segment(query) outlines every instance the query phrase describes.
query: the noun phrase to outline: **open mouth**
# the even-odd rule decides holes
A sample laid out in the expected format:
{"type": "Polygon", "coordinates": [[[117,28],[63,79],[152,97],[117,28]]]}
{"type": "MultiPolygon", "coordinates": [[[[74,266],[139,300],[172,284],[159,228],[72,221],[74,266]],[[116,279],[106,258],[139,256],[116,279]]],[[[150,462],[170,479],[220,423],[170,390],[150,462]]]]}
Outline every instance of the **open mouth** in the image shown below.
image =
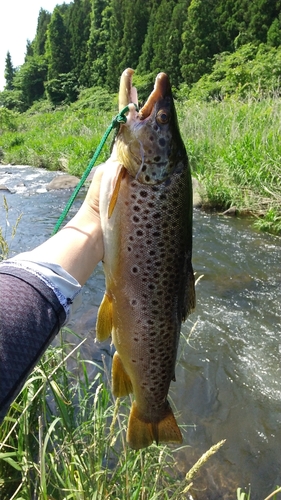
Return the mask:
{"type": "MultiPolygon", "coordinates": [[[[150,115],[155,104],[158,100],[165,97],[169,93],[171,93],[171,88],[168,76],[162,72],[157,75],[155,82],[154,88],[143,107],[139,110],[139,117],[141,120],[145,119],[150,115]]],[[[138,105],[137,89],[132,86],[132,78],[134,73],[134,69],[128,68],[122,73],[120,81],[119,96],[119,112],[126,106],[131,103],[138,105]]]]}

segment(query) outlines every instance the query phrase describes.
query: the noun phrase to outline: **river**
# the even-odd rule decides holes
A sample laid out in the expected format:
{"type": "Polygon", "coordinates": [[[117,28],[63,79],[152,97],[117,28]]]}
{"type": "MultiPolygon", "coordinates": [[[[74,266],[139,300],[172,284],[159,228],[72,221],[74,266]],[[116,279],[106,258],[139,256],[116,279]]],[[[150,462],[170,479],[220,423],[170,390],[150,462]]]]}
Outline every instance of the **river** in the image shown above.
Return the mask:
{"type": "MultiPolygon", "coordinates": [[[[236,490],[239,486],[246,490],[251,484],[251,500],[260,500],[266,497],[277,485],[281,485],[281,326],[280,315],[281,293],[281,238],[257,232],[252,226],[250,220],[210,214],[194,210],[194,269],[201,278],[197,285],[197,309],[183,326],[176,375],[177,383],[172,382],[170,394],[178,412],[177,422],[184,425],[184,441],[188,446],[180,451],[178,459],[178,469],[185,473],[208,448],[222,439],[226,439],[226,443],[216,455],[211,458],[194,483],[195,488],[194,499],[203,500],[236,499],[236,490]]],[[[9,206],[9,226],[6,234],[12,255],[32,248],[49,237],[59,216],[70,196],[70,190],[46,192],[46,185],[57,173],[25,167],[0,166],[0,184],[4,184],[15,192],[0,192],[0,224],[5,228],[5,213],[2,200],[4,193],[9,206]],[[21,212],[23,214],[14,239],[10,237],[11,227],[21,212]]],[[[99,347],[93,340],[96,311],[103,295],[104,281],[102,269],[99,265],[85,287],[83,305],[72,321],[71,328],[81,334],[86,332],[89,340],[83,348],[85,355],[94,357],[99,347]]],[[[83,192],[72,209],[70,215],[74,213],[81,202],[83,192]]]]}

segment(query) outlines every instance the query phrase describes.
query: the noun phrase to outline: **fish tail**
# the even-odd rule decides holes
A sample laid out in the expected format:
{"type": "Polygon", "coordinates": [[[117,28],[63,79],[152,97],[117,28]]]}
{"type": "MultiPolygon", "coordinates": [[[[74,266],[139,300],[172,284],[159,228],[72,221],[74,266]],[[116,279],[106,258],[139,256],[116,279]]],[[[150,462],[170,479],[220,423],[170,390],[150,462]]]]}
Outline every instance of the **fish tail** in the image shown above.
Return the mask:
{"type": "Polygon", "coordinates": [[[127,441],[130,447],[136,450],[150,446],[155,440],[158,445],[159,442],[166,443],[182,443],[182,435],[168,401],[167,403],[164,414],[160,421],[156,422],[148,422],[139,411],[135,400],[131,409],[128,426],[127,435],[127,441]]]}

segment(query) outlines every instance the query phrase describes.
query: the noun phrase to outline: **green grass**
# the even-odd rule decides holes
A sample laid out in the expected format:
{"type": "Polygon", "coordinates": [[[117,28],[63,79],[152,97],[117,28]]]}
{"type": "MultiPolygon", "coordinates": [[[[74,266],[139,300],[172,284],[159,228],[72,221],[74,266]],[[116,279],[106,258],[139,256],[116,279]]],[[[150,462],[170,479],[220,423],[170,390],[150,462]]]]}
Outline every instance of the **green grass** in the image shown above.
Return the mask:
{"type": "Polygon", "coordinates": [[[281,152],[280,132],[281,128],[280,121],[281,103],[280,99],[266,99],[262,101],[250,100],[246,102],[231,99],[221,102],[202,103],[188,102],[179,106],[179,112],[182,133],[190,156],[193,171],[205,188],[207,197],[206,203],[221,210],[235,205],[240,213],[250,213],[263,217],[274,211],[275,216],[274,223],[266,228],[280,232],[281,210],[281,168],[280,164],[281,152]]]}
{"type": "MultiPolygon", "coordinates": [[[[252,214],[258,228],[279,234],[281,227],[281,157],[280,124],[281,102],[278,98],[250,99],[246,101],[230,98],[220,102],[179,101],[177,105],[180,127],[191,163],[193,173],[201,183],[206,194],[205,207],[221,210],[234,206],[240,214],[252,214]]],[[[59,169],[81,176],[87,166],[103,135],[118,109],[112,100],[111,108],[107,103],[106,109],[86,107],[90,105],[88,92],[83,99],[74,104],[54,111],[46,109],[46,104],[38,105],[22,115],[0,111],[0,141],[2,162],[38,166],[54,170],[59,169]]],[[[97,163],[104,161],[110,156],[111,135],[97,163]]]]}
{"type": "MultiPolygon", "coordinates": [[[[101,366],[90,360],[81,359],[79,349],[83,341],[73,351],[64,343],[61,335],[61,344],[56,347],[50,347],[27,381],[21,393],[12,406],[0,429],[0,500],[25,499],[37,498],[41,500],[54,499],[94,499],[98,500],[113,499],[131,500],[146,499],[176,499],[185,498],[184,493],[190,487],[191,481],[176,473],[176,448],[153,445],[144,450],[133,451],[126,445],[125,436],[129,407],[129,399],[115,400],[110,392],[108,371],[105,363],[101,366]],[[96,373],[90,379],[88,375],[89,368],[96,373]],[[71,371],[68,365],[71,360],[71,371]]],[[[220,447],[221,442],[198,464],[193,473],[220,447]]]]}

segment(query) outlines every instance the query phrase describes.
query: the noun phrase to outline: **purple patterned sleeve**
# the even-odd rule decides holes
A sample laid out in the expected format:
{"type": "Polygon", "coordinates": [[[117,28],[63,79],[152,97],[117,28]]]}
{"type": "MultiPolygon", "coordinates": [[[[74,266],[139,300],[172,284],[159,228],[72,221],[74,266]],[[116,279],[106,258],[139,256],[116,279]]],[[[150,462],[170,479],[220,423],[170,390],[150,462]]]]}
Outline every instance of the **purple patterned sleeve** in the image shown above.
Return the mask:
{"type": "Polygon", "coordinates": [[[4,417],[11,403],[20,391],[26,379],[65,321],[66,313],[52,289],[36,276],[25,270],[3,264],[0,267],[0,422],[4,417]]]}

